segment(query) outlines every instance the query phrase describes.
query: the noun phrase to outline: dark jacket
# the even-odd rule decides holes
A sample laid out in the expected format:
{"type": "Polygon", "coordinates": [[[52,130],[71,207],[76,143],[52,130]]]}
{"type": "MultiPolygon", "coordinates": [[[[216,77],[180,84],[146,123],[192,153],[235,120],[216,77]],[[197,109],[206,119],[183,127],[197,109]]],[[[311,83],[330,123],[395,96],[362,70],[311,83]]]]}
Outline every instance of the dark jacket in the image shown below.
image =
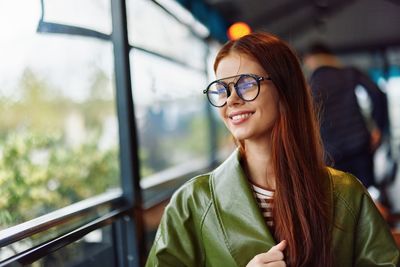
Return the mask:
{"type": "Polygon", "coordinates": [[[335,162],[347,159],[360,153],[370,152],[370,133],[357,101],[355,90],[357,85],[363,86],[368,94],[372,102],[372,118],[381,131],[385,129],[387,122],[387,114],[386,97],[372,81],[364,74],[354,68],[339,68],[327,66],[323,66],[315,70],[310,78],[310,84],[313,96],[320,110],[321,128],[321,135],[325,149],[335,162]]]}
{"type": "MultiPolygon", "coordinates": [[[[196,177],[189,181],[175,193],[165,211],[146,265],[147,267],[160,266],[164,267],[195,266],[233,267],[244,266],[257,254],[268,251],[276,242],[267,227],[241,167],[237,149],[224,163],[211,173],[196,177]]],[[[334,204],[333,213],[335,224],[343,229],[333,228],[334,266],[343,267],[395,266],[399,260],[399,252],[386,224],[365,189],[353,176],[329,168],[332,200],[334,204]]]]}

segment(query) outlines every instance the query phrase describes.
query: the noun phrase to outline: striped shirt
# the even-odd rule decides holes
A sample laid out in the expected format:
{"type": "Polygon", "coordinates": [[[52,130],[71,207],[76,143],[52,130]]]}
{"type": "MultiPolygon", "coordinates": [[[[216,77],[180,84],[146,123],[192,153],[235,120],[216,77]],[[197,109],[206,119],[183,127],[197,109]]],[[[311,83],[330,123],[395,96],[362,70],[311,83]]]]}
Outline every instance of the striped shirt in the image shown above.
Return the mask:
{"type": "Polygon", "coordinates": [[[273,233],[274,227],[273,212],[273,199],[274,191],[272,190],[267,190],[257,186],[251,183],[251,187],[253,191],[253,193],[256,199],[267,225],[273,233]]]}

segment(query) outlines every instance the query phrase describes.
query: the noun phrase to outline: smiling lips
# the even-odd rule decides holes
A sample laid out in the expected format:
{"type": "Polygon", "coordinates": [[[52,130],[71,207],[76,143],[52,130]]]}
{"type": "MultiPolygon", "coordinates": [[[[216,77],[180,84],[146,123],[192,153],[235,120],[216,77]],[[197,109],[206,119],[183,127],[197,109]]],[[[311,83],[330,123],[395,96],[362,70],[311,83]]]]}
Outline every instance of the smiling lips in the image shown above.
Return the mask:
{"type": "Polygon", "coordinates": [[[230,120],[231,118],[232,123],[236,125],[241,123],[245,121],[251,116],[252,116],[254,112],[246,112],[244,113],[239,113],[231,115],[229,115],[230,120]]]}

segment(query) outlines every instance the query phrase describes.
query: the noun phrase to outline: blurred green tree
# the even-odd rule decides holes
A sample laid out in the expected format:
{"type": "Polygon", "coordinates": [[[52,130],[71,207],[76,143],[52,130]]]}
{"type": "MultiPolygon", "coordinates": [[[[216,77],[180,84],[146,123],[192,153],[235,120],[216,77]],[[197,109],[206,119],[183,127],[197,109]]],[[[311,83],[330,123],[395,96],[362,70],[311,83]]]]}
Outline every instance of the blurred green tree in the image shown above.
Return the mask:
{"type": "Polygon", "coordinates": [[[8,96],[0,95],[0,196],[0,229],[29,220],[75,202],[103,192],[109,188],[119,186],[119,167],[117,142],[104,148],[99,145],[105,127],[104,120],[110,117],[115,117],[115,105],[108,77],[99,69],[94,69],[91,79],[90,96],[86,101],[77,102],[65,96],[62,92],[44,80],[39,78],[32,70],[26,69],[23,73],[19,84],[12,94],[8,96]],[[68,143],[66,131],[66,119],[72,112],[78,113],[84,123],[85,136],[81,137],[79,142],[73,145],[68,143]]]}

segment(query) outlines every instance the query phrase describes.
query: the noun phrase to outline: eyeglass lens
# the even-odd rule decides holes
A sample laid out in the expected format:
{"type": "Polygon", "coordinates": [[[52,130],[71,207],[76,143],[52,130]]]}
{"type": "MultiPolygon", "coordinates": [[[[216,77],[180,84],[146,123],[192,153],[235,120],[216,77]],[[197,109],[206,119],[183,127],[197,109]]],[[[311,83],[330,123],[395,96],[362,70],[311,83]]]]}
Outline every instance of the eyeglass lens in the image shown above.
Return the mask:
{"type": "MultiPolygon", "coordinates": [[[[256,78],[248,75],[241,75],[234,85],[235,90],[238,96],[242,99],[246,101],[250,101],[254,100],[257,96],[259,92],[259,86],[256,78]]],[[[216,81],[209,85],[207,93],[208,98],[211,104],[218,107],[222,106],[226,103],[227,99],[231,94],[229,87],[230,83],[228,84],[224,82],[220,81],[216,81]]]]}

